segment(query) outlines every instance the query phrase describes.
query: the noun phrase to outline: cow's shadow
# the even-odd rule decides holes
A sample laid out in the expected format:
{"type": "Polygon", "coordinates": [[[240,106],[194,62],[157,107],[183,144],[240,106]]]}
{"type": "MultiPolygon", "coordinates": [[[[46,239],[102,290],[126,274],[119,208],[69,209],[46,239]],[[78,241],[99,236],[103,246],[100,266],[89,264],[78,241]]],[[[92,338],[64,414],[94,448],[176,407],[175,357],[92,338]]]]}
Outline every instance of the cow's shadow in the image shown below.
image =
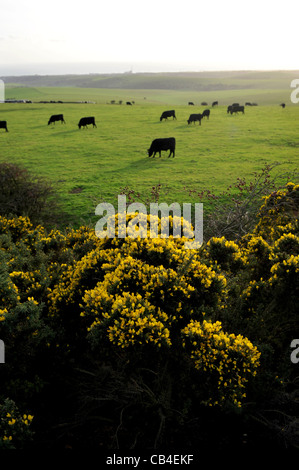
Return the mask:
{"type": "Polygon", "coordinates": [[[139,171],[145,171],[151,168],[156,168],[160,166],[169,165],[169,161],[170,162],[174,161],[176,157],[168,157],[168,153],[162,154],[160,159],[158,154],[154,157],[148,157],[147,152],[144,157],[140,158],[137,159],[129,163],[124,169],[132,169],[132,168],[139,171]]]}
{"type": "Polygon", "coordinates": [[[33,126],[30,126],[31,129],[45,129],[50,131],[51,130],[55,131],[56,130],[65,132],[64,127],[62,127],[66,125],[61,125],[61,128],[60,125],[57,125],[56,128],[53,126],[41,124],[33,126]]]}
{"type": "MultiPolygon", "coordinates": [[[[78,129],[74,129],[62,130],[64,129],[60,130],[60,129],[54,134],[55,133],[51,134],[49,134],[53,137],[56,136],[67,135],[71,135],[75,133],[78,133],[78,129]]],[[[53,131],[55,131],[54,128],[53,131]]]]}

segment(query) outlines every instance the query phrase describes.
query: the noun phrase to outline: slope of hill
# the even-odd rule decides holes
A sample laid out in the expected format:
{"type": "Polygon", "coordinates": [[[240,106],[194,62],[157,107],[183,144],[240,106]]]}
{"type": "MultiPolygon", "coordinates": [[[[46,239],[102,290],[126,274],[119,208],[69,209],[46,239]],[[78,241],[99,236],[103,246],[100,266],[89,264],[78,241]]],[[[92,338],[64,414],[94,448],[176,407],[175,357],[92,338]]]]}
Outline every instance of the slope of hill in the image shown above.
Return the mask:
{"type": "Polygon", "coordinates": [[[292,80],[299,77],[299,71],[234,71],[232,72],[224,71],[222,72],[191,72],[169,73],[130,73],[98,74],[76,75],[42,75],[1,77],[4,82],[21,86],[46,87],[68,87],[118,89],[158,89],[181,90],[207,91],[220,90],[247,89],[282,89],[289,88],[292,80]]]}

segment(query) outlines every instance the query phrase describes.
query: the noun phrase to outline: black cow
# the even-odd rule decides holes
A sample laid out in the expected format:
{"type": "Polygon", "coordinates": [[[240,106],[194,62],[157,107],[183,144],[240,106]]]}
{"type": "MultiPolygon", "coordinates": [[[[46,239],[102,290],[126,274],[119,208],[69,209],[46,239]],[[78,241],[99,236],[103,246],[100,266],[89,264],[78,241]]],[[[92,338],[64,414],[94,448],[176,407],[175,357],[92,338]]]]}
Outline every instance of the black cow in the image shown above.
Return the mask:
{"type": "Polygon", "coordinates": [[[207,106],[209,104],[206,102],[202,102],[201,105],[203,106],[207,106]]]}
{"type": "Polygon", "coordinates": [[[280,106],[283,108],[285,108],[286,104],[285,106],[285,103],[281,103],[280,106]]]}
{"type": "Polygon", "coordinates": [[[209,119],[210,111],[211,110],[207,109],[203,111],[202,115],[203,117],[207,117],[207,119],[209,119]]]}
{"type": "Polygon", "coordinates": [[[243,114],[245,113],[244,108],[244,106],[235,106],[233,105],[230,110],[231,116],[234,113],[242,112],[243,114]]]}
{"type": "Polygon", "coordinates": [[[199,125],[201,125],[201,119],[203,118],[203,114],[198,113],[200,114],[198,114],[191,114],[189,117],[188,122],[187,120],[188,124],[188,125],[193,122],[195,124],[196,121],[199,121],[199,125]]]}
{"type": "Polygon", "coordinates": [[[212,104],[212,108],[213,107],[218,105],[218,101],[214,101],[212,104]]]}
{"type": "Polygon", "coordinates": [[[168,111],[164,111],[161,116],[160,119],[161,122],[164,118],[166,121],[168,117],[173,117],[173,119],[176,119],[175,112],[174,110],[170,110],[168,111]]]}
{"type": "Polygon", "coordinates": [[[0,121],[0,129],[5,129],[6,131],[7,132],[8,132],[7,125],[7,121],[0,121]]]}
{"type": "Polygon", "coordinates": [[[132,103],[130,102],[126,102],[126,105],[132,105],[132,103]]]}
{"type": "Polygon", "coordinates": [[[188,102],[188,105],[190,105],[194,106],[194,103],[192,102],[188,102]]]}
{"type": "Polygon", "coordinates": [[[168,159],[171,155],[175,156],[175,146],[176,142],[174,137],[170,137],[172,138],[160,138],[153,140],[149,149],[148,150],[148,155],[149,157],[153,156],[153,159],[158,151],[159,153],[159,157],[161,157],[161,151],[165,151],[169,150],[170,152],[168,156],[168,159]]]}
{"type": "Polygon", "coordinates": [[[65,123],[65,121],[63,115],[64,114],[59,114],[57,115],[52,115],[49,120],[48,123],[48,125],[52,123],[56,124],[55,123],[56,121],[60,121],[64,123],[65,123]]]}
{"type": "Polygon", "coordinates": [[[90,124],[94,125],[93,126],[93,127],[97,127],[95,123],[95,118],[93,117],[84,117],[82,118],[81,118],[78,124],[79,129],[81,129],[81,127],[85,127],[90,124]]]}

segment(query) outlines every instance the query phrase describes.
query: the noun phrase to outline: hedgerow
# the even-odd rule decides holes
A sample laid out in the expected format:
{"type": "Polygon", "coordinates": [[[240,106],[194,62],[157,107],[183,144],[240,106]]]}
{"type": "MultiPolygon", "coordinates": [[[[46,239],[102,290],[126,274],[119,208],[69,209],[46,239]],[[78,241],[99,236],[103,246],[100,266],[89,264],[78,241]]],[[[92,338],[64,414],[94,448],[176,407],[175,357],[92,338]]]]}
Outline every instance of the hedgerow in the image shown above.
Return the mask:
{"type": "MultiPolygon", "coordinates": [[[[297,310],[299,263],[298,202],[299,186],[289,182],[285,188],[265,197],[257,215],[258,221],[252,231],[234,241],[222,237],[212,237],[198,248],[187,251],[184,247],[185,238],[139,238],[98,238],[93,228],[85,228],[48,231],[40,225],[35,226],[27,217],[0,217],[0,337],[5,343],[6,361],[1,366],[0,412],[3,419],[0,429],[0,445],[25,446],[43,445],[44,434],[57,445],[71,445],[79,447],[156,447],[180,443],[188,446],[209,442],[208,423],[227,420],[227,432],[234,434],[229,424],[241,419],[253,426],[254,417],[268,426],[257,434],[275,439],[286,397],[292,405],[291,393],[295,387],[296,367],[290,360],[290,343],[298,332],[297,310]],[[277,412],[274,420],[264,418],[264,407],[270,395],[277,412]],[[21,409],[21,415],[31,418],[9,418],[8,402],[21,409]]],[[[294,427],[297,418],[288,407],[289,424],[294,427]]],[[[293,435],[284,435],[285,439],[294,444],[293,435]]]]}

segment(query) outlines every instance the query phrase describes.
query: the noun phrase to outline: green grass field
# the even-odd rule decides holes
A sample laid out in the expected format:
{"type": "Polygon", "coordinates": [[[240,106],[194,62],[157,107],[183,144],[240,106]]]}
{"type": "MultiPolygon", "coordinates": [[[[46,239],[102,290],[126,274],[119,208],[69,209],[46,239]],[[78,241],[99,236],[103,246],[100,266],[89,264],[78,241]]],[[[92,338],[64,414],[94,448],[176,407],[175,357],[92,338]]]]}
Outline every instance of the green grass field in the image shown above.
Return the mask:
{"type": "Polygon", "coordinates": [[[270,89],[210,91],[200,92],[196,91],[105,89],[54,87],[43,88],[7,86],[5,98],[22,98],[36,101],[30,104],[0,104],[0,120],[7,120],[9,132],[0,131],[0,161],[19,163],[34,173],[48,178],[58,190],[65,210],[74,224],[83,222],[94,223],[94,210],[97,204],[103,201],[115,203],[121,187],[128,186],[144,194],[154,185],[160,183],[169,187],[170,193],[164,202],[193,202],[183,188],[199,189],[208,188],[218,193],[241,177],[249,177],[256,171],[261,170],[265,163],[283,162],[283,171],[293,170],[299,166],[299,105],[289,105],[283,110],[278,104],[286,97],[286,91],[270,89]],[[154,138],[175,136],[177,143],[175,159],[168,159],[165,152],[161,158],[149,159],[146,151],[154,138]],[[204,100],[210,104],[214,99],[219,99],[219,106],[212,109],[209,121],[204,119],[201,126],[186,123],[191,112],[200,112],[205,108],[199,104],[204,100]],[[233,100],[243,104],[247,101],[258,101],[258,106],[245,108],[245,115],[227,115],[226,108],[233,100]],[[78,120],[84,116],[95,116],[97,128],[78,129],[78,120]],[[63,113],[67,124],[47,125],[49,115],[63,113]],[[159,121],[161,112],[168,109],[176,109],[177,120],[159,121]],[[80,103],[42,104],[38,102],[44,100],[83,101],[95,101],[95,104],[80,103]],[[134,106],[110,104],[111,99],[118,101],[135,100],[134,106]],[[194,107],[186,105],[191,99],[196,103],[194,107]]]}

